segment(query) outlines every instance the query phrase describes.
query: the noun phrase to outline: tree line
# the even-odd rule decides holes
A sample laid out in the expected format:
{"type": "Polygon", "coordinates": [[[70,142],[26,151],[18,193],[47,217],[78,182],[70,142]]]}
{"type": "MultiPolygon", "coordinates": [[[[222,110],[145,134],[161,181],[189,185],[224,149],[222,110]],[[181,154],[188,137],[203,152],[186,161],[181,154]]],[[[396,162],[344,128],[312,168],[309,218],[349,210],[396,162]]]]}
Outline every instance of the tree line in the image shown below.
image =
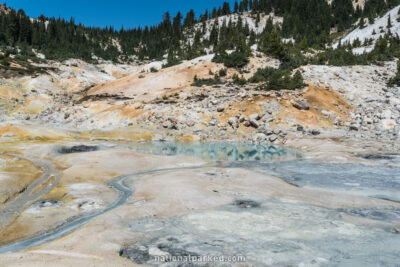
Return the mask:
{"type": "Polygon", "coordinates": [[[42,53],[49,59],[79,58],[92,61],[93,55],[107,60],[120,61],[128,61],[132,56],[136,56],[140,59],[162,59],[164,55],[168,54],[168,65],[173,65],[185,59],[190,59],[205,54],[206,49],[211,47],[218,56],[216,60],[235,66],[237,61],[242,65],[249,52],[249,47],[254,44],[258,44],[259,50],[285,61],[289,60],[291,47],[281,43],[281,38],[293,38],[298,49],[315,48],[323,48],[332,41],[331,32],[333,28],[343,32],[361,18],[368,18],[371,22],[378,15],[399,4],[399,0],[368,0],[363,11],[359,8],[354,9],[351,0],[332,0],[330,4],[325,0],[242,0],[235,2],[232,8],[227,1],[221,6],[206,11],[202,14],[196,15],[193,9],[184,16],[180,11],[174,16],[167,12],[163,16],[162,20],[158,25],[116,30],[112,27],[89,27],[76,23],[73,19],[67,20],[60,18],[49,18],[41,16],[36,19],[29,18],[23,10],[10,9],[10,12],[0,14],[0,45],[5,50],[11,47],[18,47],[20,55],[30,57],[32,48],[42,53]],[[243,13],[248,12],[259,22],[261,16],[272,12],[276,15],[284,17],[282,25],[275,25],[270,18],[262,34],[256,34],[241,18],[235,23],[230,20],[225,20],[220,26],[215,22],[211,29],[207,28],[206,21],[227,15],[243,13]],[[230,57],[225,52],[228,48],[237,52],[230,57]],[[203,37],[210,31],[207,38],[203,37]],[[196,24],[201,26],[195,28],[196,24]]]}

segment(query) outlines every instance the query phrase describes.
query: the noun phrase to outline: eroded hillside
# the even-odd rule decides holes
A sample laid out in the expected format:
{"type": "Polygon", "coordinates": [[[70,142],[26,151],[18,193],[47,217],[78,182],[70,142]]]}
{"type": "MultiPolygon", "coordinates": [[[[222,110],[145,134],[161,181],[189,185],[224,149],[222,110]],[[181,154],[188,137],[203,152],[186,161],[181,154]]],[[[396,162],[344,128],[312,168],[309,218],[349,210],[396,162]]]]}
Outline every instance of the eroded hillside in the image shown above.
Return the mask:
{"type": "Polygon", "coordinates": [[[395,75],[395,63],[387,63],[382,66],[363,66],[335,67],[312,65],[304,66],[297,69],[303,74],[307,87],[296,90],[266,91],[260,84],[252,83],[237,85],[232,77],[239,76],[249,79],[259,68],[271,67],[278,68],[280,64],[278,60],[259,55],[252,57],[241,74],[236,68],[227,68],[222,64],[211,62],[213,55],[201,57],[169,68],[155,68],[156,64],[140,65],[131,67],[125,66],[99,65],[95,66],[79,61],[68,61],[60,64],[58,71],[40,75],[34,78],[16,78],[5,80],[1,89],[4,113],[3,120],[3,138],[10,138],[20,135],[7,125],[24,123],[48,125],[83,132],[97,130],[101,132],[107,132],[106,136],[114,138],[165,140],[248,140],[257,142],[284,143],[292,136],[306,135],[317,136],[321,134],[337,138],[348,137],[361,137],[369,139],[397,140],[400,115],[399,89],[395,88],[388,88],[386,84],[389,78],[395,75]],[[194,80],[213,80],[220,71],[224,72],[217,84],[194,86],[194,80]]]}

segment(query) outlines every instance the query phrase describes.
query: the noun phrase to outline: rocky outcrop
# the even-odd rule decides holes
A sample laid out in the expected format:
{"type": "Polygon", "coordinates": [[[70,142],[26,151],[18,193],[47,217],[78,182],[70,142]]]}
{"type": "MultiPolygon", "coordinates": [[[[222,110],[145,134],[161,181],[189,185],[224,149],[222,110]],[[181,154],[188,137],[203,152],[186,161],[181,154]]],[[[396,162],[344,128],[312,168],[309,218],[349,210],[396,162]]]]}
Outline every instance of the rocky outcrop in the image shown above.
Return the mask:
{"type": "Polygon", "coordinates": [[[296,108],[300,110],[309,110],[310,108],[309,104],[306,101],[302,100],[291,100],[291,104],[296,108]]]}

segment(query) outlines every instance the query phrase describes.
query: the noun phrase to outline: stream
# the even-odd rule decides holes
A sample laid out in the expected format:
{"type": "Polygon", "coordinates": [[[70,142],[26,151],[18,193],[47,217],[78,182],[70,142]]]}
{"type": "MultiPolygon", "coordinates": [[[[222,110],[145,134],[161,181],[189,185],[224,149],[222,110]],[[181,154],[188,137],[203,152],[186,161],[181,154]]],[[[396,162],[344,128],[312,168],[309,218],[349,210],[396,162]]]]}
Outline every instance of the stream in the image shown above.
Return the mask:
{"type": "Polygon", "coordinates": [[[117,208],[125,204],[133,194],[133,191],[124,182],[129,178],[131,178],[144,175],[160,173],[175,170],[192,169],[203,168],[201,167],[188,167],[184,168],[174,168],[155,170],[141,172],[120,176],[113,179],[107,183],[109,187],[115,190],[118,194],[118,200],[104,210],[78,218],[70,221],[55,229],[46,232],[46,233],[21,241],[8,245],[0,247],[0,253],[16,252],[42,245],[61,238],[71,233],[93,219],[101,215],[117,208]]]}

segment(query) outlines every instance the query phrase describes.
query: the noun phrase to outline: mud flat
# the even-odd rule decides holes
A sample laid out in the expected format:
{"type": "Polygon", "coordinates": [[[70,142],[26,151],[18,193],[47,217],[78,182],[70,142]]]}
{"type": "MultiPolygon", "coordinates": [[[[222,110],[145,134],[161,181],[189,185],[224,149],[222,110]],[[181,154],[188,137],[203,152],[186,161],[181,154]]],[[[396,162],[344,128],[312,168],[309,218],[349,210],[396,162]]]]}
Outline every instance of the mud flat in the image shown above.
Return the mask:
{"type": "Polygon", "coordinates": [[[32,162],[14,155],[2,154],[0,151],[0,179],[2,186],[0,189],[0,207],[4,206],[9,202],[13,200],[17,195],[25,191],[29,185],[39,177],[43,171],[39,168],[32,162]]]}
{"type": "MultiPolygon", "coordinates": [[[[21,156],[50,160],[60,174],[60,180],[46,180],[38,187],[37,192],[51,184],[53,188],[32,203],[27,203],[1,231],[2,243],[0,261],[7,266],[44,266],[50,263],[57,266],[68,266],[80,264],[99,266],[130,266],[140,264],[177,266],[185,262],[166,262],[176,257],[201,256],[242,256],[247,260],[236,265],[303,265],[312,266],[355,265],[372,265],[377,264],[393,265],[400,261],[396,248],[400,246],[398,235],[400,231],[400,204],[396,201],[400,180],[397,156],[375,158],[371,161],[371,155],[384,155],[371,144],[355,144],[351,147],[334,141],[309,142],[304,139],[287,148],[228,143],[138,143],[123,141],[88,141],[78,140],[9,142],[1,147],[5,152],[17,151],[21,156]],[[60,148],[68,148],[68,153],[60,153],[60,148]]],[[[227,262],[218,264],[232,265],[227,262]]]]}

